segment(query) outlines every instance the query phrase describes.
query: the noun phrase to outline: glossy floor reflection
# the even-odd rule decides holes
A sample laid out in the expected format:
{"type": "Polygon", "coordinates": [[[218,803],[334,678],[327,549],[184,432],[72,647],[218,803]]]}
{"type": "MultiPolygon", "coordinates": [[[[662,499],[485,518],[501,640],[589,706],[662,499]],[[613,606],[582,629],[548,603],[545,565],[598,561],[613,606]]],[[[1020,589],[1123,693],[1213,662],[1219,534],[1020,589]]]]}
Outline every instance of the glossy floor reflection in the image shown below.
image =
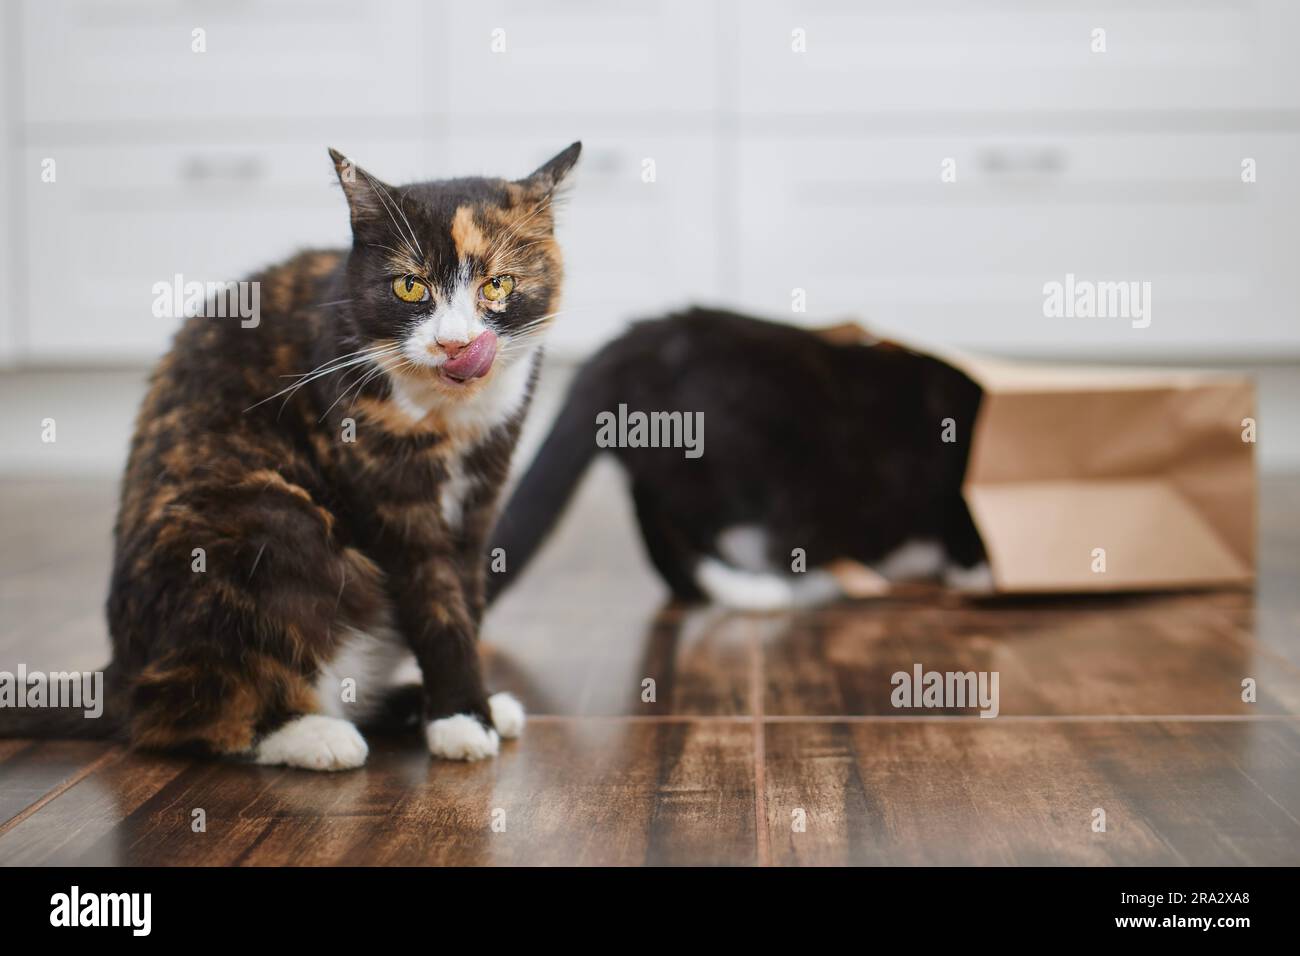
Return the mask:
{"type": "MultiPolygon", "coordinates": [[[[416,739],[375,739],[367,768],[339,776],[196,761],[89,743],[0,741],[0,863],[6,864],[879,864],[1253,864],[1300,863],[1300,481],[1273,479],[1264,484],[1262,564],[1258,594],[1214,593],[965,603],[938,592],[801,613],[752,616],[663,606],[664,592],[643,560],[617,473],[598,467],[538,564],[487,618],[485,650],[490,687],[517,692],[533,716],[524,736],[493,762],[470,765],[431,762],[416,739]],[[983,720],[971,709],[900,710],[891,705],[891,675],[919,663],[926,670],[999,672],[999,717],[983,720]],[[1243,681],[1254,682],[1256,701],[1242,701],[1243,681]]],[[[102,482],[0,484],[5,541],[0,551],[0,668],[91,669],[104,661],[102,616],[114,490],[102,482]]]]}

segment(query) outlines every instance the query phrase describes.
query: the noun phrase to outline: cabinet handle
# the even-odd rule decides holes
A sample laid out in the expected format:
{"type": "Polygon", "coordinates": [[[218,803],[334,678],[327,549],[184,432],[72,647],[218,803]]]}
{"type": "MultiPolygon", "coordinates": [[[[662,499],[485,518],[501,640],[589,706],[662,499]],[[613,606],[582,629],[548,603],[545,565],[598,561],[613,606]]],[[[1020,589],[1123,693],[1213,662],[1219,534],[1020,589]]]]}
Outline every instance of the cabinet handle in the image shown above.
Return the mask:
{"type": "Polygon", "coordinates": [[[977,164],[981,171],[990,175],[1054,175],[1063,171],[1066,165],[1066,154],[1058,147],[1042,147],[991,147],[980,149],[977,153],[977,164]]]}
{"type": "Polygon", "coordinates": [[[265,173],[265,167],[260,157],[253,155],[230,157],[218,157],[194,155],[186,158],[181,167],[181,176],[186,182],[197,185],[219,182],[246,183],[262,178],[265,173]]]}

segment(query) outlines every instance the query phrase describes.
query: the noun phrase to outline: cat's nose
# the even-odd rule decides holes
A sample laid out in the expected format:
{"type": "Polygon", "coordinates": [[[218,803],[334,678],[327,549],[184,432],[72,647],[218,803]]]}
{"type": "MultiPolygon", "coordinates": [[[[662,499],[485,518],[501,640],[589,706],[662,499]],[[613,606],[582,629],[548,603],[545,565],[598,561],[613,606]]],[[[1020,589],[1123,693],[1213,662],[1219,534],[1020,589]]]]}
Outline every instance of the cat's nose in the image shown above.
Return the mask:
{"type": "Polygon", "coordinates": [[[446,354],[449,359],[454,359],[457,355],[461,351],[471,343],[466,342],[446,341],[438,340],[437,344],[446,354]]]}

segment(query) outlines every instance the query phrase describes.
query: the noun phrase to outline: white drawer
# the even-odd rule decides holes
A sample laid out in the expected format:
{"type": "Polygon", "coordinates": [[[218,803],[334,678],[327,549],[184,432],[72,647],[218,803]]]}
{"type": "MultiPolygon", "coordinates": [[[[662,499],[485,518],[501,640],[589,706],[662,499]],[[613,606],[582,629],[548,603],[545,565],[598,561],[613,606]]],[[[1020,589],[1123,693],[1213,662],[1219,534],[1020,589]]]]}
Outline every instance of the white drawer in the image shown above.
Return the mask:
{"type": "MultiPolygon", "coordinates": [[[[27,259],[26,308],[22,314],[26,357],[46,362],[133,361],[157,355],[164,349],[180,320],[152,316],[153,283],[170,281],[179,272],[188,281],[229,281],[286,258],[300,248],[342,246],[349,242],[348,213],[324,144],[265,147],[116,147],[28,149],[25,154],[27,259]],[[57,158],[57,183],[41,184],[37,173],[44,155],[57,158]]],[[[354,159],[379,175],[397,180],[429,177],[411,171],[433,169],[434,144],[358,142],[348,148],[354,159]]]]}
{"type": "MultiPolygon", "coordinates": [[[[567,197],[558,213],[558,232],[565,254],[564,312],[550,332],[551,349],[564,355],[585,355],[622,330],[630,319],[650,317],[694,300],[715,297],[717,269],[717,219],[714,183],[716,152],[711,136],[605,132],[583,124],[583,156],[567,184],[567,197]],[[654,159],[655,182],[642,182],[644,159],[654,159]]],[[[528,131],[505,138],[477,136],[472,128],[452,124],[447,169],[470,174],[522,176],[568,145],[565,137],[528,131]]],[[[547,129],[568,129],[567,125],[552,122],[547,129]]]]}
{"type": "Polygon", "coordinates": [[[438,108],[428,68],[443,55],[436,41],[437,13],[414,0],[380,0],[363,4],[344,0],[237,0],[216,4],[167,3],[148,0],[102,3],[95,0],[27,0],[22,9],[26,120],[31,123],[171,120],[219,123],[266,117],[413,116],[438,108]],[[191,52],[191,32],[198,27],[206,31],[206,53],[191,52]]]}
{"type": "Polygon", "coordinates": [[[1300,59],[1294,55],[1294,38],[1300,30],[1300,5],[1289,0],[1152,0],[1139,4],[1060,0],[1050,3],[997,2],[955,3],[950,0],[882,0],[868,5],[851,0],[730,0],[740,68],[740,108],[745,112],[809,113],[920,110],[1039,110],[1293,108],[1300,104],[1300,59]],[[1105,29],[1106,53],[1092,53],[1092,30],[1105,29]],[[792,51],[792,30],[805,30],[806,53],[792,51]]]}
{"type": "Polygon", "coordinates": [[[605,114],[616,116],[654,112],[695,113],[715,107],[718,63],[717,34],[718,9],[696,0],[621,0],[618,4],[596,0],[555,0],[543,4],[527,0],[481,0],[446,4],[448,22],[443,81],[452,92],[447,109],[456,114],[481,116],[485,127],[493,114],[605,114]],[[497,30],[504,31],[505,52],[492,52],[497,30]]]}
{"type": "Polygon", "coordinates": [[[1077,351],[1151,356],[1251,354],[1300,348],[1294,302],[1300,300],[1300,271],[1293,268],[1293,230],[1300,213],[1300,189],[1291,173],[1300,163],[1300,136],[1294,134],[1127,135],[997,138],[746,139],[741,154],[739,218],[734,240],[741,253],[740,299],[749,307],[782,319],[813,322],[854,315],[902,336],[948,345],[994,348],[1015,353],[1047,353],[1063,347],[1077,351]],[[1140,329],[1124,318],[1045,318],[1043,285],[1066,280],[1067,273],[1079,280],[1152,282],[1151,325],[1140,329]],[[1240,170],[1243,156],[1257,160],[1259,182],[1243,185],[1240,170]],[[940,182],[943,158],[956,159],[957,182],[940,182]],[[806,289],[806,314],[792,314],[792,291],[806,289]]]}

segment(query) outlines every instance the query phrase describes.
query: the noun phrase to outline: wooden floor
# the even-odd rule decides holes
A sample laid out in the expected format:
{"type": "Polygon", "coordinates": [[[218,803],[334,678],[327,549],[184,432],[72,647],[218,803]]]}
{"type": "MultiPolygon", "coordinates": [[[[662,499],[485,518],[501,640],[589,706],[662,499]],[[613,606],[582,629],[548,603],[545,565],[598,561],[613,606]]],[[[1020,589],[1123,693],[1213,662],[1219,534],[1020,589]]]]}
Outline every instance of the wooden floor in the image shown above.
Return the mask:
{"type": "MultiPolygon", "coordinates": [[[[139,754],[95,743],[0,741],[0,863],[7,864],[1259,864],[1300,864],[1300,481],[1273,479],[1264,485],[1262,574],[1258,592],[967,604],[936,594],[794,614],[748,616],[662,607],[664,593],[642,559],[617,474],[598,467],[560,533],[526,578],[488,617],[485,636],[491,687],[517,692],[531,711],[528,729],[494,761],[469,765],[430,761],[417,740],[372,740],[371,762],[360,771],[331,775],[139,754]],[[933,670],[994,670],[1000,673],[1001,715],[900,712],[890,706],[890,675],[916,663],[933,670]],[[1241,701],[1242,679],[1257,681],[1258,702],[1241,701]],[[1092,830],[1096,809],[1105,810],[1106,832],[1092,830]],[[646,680],[654,681],[655,701],[642,701],[646,680]],[[207,830],[192,827],[201,809],[207,830]]],[[[106,656],[102,614],[114,490],[107,482],[0,483],[0,669],[94,669],[106,656]]]]}

